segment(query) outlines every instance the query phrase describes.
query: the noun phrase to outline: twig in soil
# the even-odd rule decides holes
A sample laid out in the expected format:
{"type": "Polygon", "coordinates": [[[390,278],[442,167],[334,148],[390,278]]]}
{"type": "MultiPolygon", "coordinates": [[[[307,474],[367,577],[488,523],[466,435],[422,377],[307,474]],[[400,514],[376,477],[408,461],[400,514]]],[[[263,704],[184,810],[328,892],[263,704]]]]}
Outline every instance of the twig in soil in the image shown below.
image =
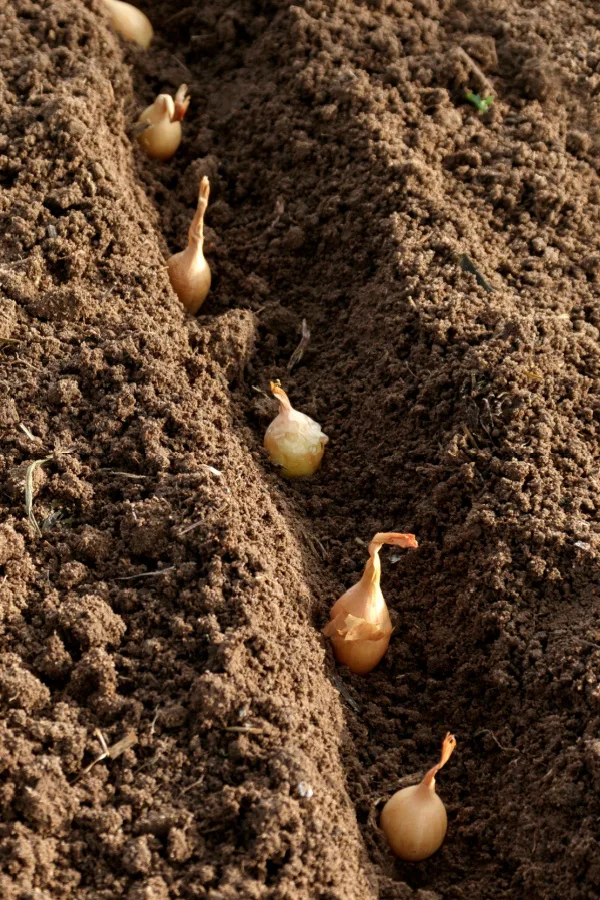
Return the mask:
{"type": "Polygon", "coordinates": [[[28,261],[29,257],[26,257],[11,261],[0,263],[0,268],[9,268],[13,266],[22,264],[28,261]]]}
{"type": "Polygon", "coordinates": [[[160,759],[163,754],[163,749],[159,748],[154,755],[139,766],[135,771],[136,777],[140,772],[154,764],[160,759]]]}
{"type": "Polygon", "coordinates": [[[178,57],[171,53],[169,53],[169,54],[174,61],[189,75],[194,75],[191,71],[178,57]]]}
{"type": "Polygon", "coordinates": [[[170,17],[165,21],[165,25],[170,24],[179,20],[186,17],[186,16],[196,14],[197,10],[194,6],[187,6],[170,17]]]}
{"type": "Polygon", "coordinates": [[[367,821],[367,825],[373,830],[382,835],[381,829],[379,827],[378,815],[378,811],[377,807],[381,802],[383,798],[379,798],[372,802],[370,807],[367,821]]]}
{"type": "Polygon", "coordinates": [[[221,822],[221,823],[199,830],[199,834],[203,835],[220,831],[228,827],[226,823],[221,822]]]}
{"type": "Polygon", "coordinates": [[[35,366],[18,356],[14,359],[9,359],[4,362],[5,365],[22,365],[38,373],[42,373],[43,369],[35,366]]]}
{"type": "Polygon", "coordinates": [[[126,751],[136,744],[138,739],[135,732],[131,732],[118,742],[110,747],[106,747],[106,753],[109,758],[113,760],[116,759],[126,751]]]}
{"type": "Polygon", "coordinates": [[[285,211],[285,202],[282,196],[278,196],[275,203],[275,217],[268,228],[266,234],[276,227],[285,211]]]}
{"type": "Polygon", "coordinates": [[[462,427],[464,435],[470,439],[474,447],[478,450],[481,450],[477,442],[472,433],[465,423],[462,427]]]}
{"type": "Polygon", "coordinates": [[[460,264],[462,271],[467,272],[474,275],[478,284],[485,289],[488,293],[492,293],[494,289],[481,273],[467,254],[461,254],[460,259],[460,264]]]}
{"type": "Polygon", "coordinates": [[[491,408],[491,405],[487,397],[483,397],[483,404],[485,405],[488,416],[490,420],[491,425],[493,428],[495,424],[494,419],[494,415],[491,408]]]}
{"type": "Polygon", "coordinates": [[[205,464],[201,464],[200,468],[206,469],[208,471],[214,475],[220,478],[224,477],[223,476],[223,473],[214,467],[210,465],[205,464]]]}
{"type": "Polygon", "coordinates": [[[498,747],[504,752],[515,753],[520,753],[521,751],[517,748],[512,748],[501,745],[495,735],[491,730],[487,729],[481,729],[473,735],[476,737],[483,734],[489,734],[498,747]]]}
{"type": "MultiPolygon", "coordinates": [[[[205,519],[200,519],[182,528],[176,533],[177,537],[181,537],[200,527],[205,523],[205,519]]],[[[229,499],[226,499],[224,503],[220,507],[211,509],[214,514],[219,514],[229,506],[229,499]]],[[[229,488],[226,493],[230,493],[229,488]]]]}
{"type": "Polygon", "coordinates": [[[414,470],[419,473],[423,473],[430,474],[435,473],[439,471],[449,471],[454,467],[449,465],[439,464],[426,463],[414,467],[414,470]]]}
{"type": "Polygon", "coordinates": [[[162,575],[168,572],[175,570],[176,566],[172,566],[161,570],[157,570],[150,572],[144,572],[129,576],[118,576],[113,580],[122,580],[124,581],[131,580],[142,577],[152,577],[162,575]]]}
{"type": "Polygon", "coordinates": [[[537,847],[538,832],[537,828],[534,834],[533,845],[532,844],[531,856],[532,860],[533,860],[537,847]]]}
{"type": "Polygon", "coordinates": [[[138,739],[135,732],[131,732],[118,742],[110,747],[108,746],[103,734],[98,728],[94,733],[101,746],[102,751],[77,777],[76,781],[84,776],[99,762],[105,759],[109,758],[113,760],[118,758],[121,754],[132,747],[137,743],[138,739]]]}
{"type": "Polygon", "coordinates": [[[33,475],[36,469],[42,466],[54,458],[54,453],[47,457],[33,462],[26,470],[25,483],[25,510],[28,520],[38,537],[42,537],[42,533],[33,512],[33,475]]]}
{"type": "Polygon", "coordinates": [[[316,556],[317,555],[316,551],[318,550],[324,560],[328,560],[328,554],[324,546],[320,540],[313,535],[310,534],[308,530],[303,529],[303,534],[307,542],[311,547],[316,556]]]}
{"type": "Polygon", "coordinates": [[[189,533],[204,524],[204,520],[199,520],[181,529],[178,533],[179,537],[183,536],[189,533]]]}
{"type": "Polygon", "coordinates": [[[341,695],[350,707],[358,714],[361,712],[361,707],[350,695],[341,679],[336,674],[332,675],[332,680],[341,695]]]}
{"type": "Polygon", "coordinates": [[[205,774],[201,774],[203,775],[196,781],[190,785],[181,790],[180,795],[179,793],[178,800],[182,797],[187,793],[196,787],[200,786],[203,782],[205,778],[205,774]]]}
{"type": "Polygon", "coordinates": [[[287,366],[288,373],[291,373],[292,369],[300,362],[304,354],[310,343],[311,333],[307,325],[306,319],[302,319],[302,324],[301,339],[299,344],[291,356],[287,366]]]}
{"type": "Polygon", "coordinates": [[[249,723],[241,726],[230,726],[223,729],[225,732],[240,733],[260,734],[263,733],[263,729],[257,726],[254,726],[249,723]]]}
{"type": "Polygon", "coordinates": [[[32,440],[39,440],[36,437],[24,423],[19,423],[19,427],[28,438],[32,440]]]}
{"type": "Polygon", "coordinates": [[[493,93],[493,87],[490,81],[479,66],[475,62],[469,54],[461,47],[457,45],[456,50],[457,54],[467,65],[479,80],[484,93],[489,94],[493,93]]]}
{"type": "Polygon", "coordinates": [[[15,339],[3,337],[4,338],[0,338],[0,344],[13,344],[17,345],[23,342],[22,341],[21,339],[15,339]]]}
{"type": "MultiPolygon", "coordinates": [[[[204,469],[209,472],[217,478],[222,480],[224,477],[223,473],[219,470],[212,466],[207,464],[201,464],[200,468],[204,469]]],[[[225,486],[224,489],[227,494],[230,494],[231,492],[229,487],[225,486]]]]}
{"type": "Polygon", "coordinates": [[[150,736],[152,740],[155,730],[156,723],[158,718],[160,707],[161,706],[157,705],[153,718],[150,725],[150,736]]]}
{"type": "Polygon", "coordinates": [[[111,474],[117,475],[131,479],[140,480],[148,478],[150,476],[139,474],[137,474],[107,469],[101,468],[95,471],[105,471],[111,474]]]}
{"type": "MultiPolygon", "coordinates": [[[[485,396],[483,399],[483,403],[486,408],[487,413],[489,418],[492,430],[495,426],[494,419],[490,404],[488,399],[485,396]]],[[[493,438],[492,434],[490,430],[485,423],[482,415],[478,415],[479,422],[489,439],[491,443],[495,446],[495,442],[493,438]]]]}
{"type": "Polygon", "coordinates": [[[531,380],[542,383],[544,379],[541,375],[532,370],[524,370],[524,375],[531,380]]]}

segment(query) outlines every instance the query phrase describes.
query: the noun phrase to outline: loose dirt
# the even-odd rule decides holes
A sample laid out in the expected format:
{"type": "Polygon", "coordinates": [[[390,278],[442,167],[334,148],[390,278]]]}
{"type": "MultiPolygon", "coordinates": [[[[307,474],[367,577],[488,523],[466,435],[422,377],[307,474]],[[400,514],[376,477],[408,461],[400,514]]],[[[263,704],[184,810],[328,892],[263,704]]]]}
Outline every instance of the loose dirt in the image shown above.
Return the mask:
{"type": "Polygon", "coordinates": [[[0,42],[0,424],[3,450],[0,531],[0,703],[0,895],[8,900],[107,900],[365,898],[596,898],[600,889],[600,719],[598,573],[600,317],[599,14],[593,2],[491,0],[483,4],[450,0],[276,3],[144,4],[158,35],[148,54],[124,44],[110,29],[100,0],[3,0],[0,42]],[[387,657],[366,679],[337,668],[320,634],[330,604],[359,576],[373,532],[413,531],[419,550],[383,553],[383,586],[396,626],[387,657]],[[458,749],[437,782],[450,816],[447,840],[438,854],[419,866],[393,860],[377,827],[377,811],[400,782],[434,762],[447,729],[457,733],[458,749]],[[269,465],[260,444],[276,406],[265,392],[275,376],[330,437],[321,473],[308,481],[286,482],[269,465]],[[163,259],[184,245],[201,175],[211,178],[207,256],[214,272],[213,290],[196,320],[185,316],[168,283],[163,259]],[[149,162],[129,138],[137,114],[159,92],[184,82],[193,94],[182,147],[168,166],[149,162]],[[287,369],[306,318],[311,344],[290,375],[287,369]],[[496,96],[485,116],[464,100],[466,89],[496,96]],[[34,499],[27,516],[26,481],[34,499]]]}

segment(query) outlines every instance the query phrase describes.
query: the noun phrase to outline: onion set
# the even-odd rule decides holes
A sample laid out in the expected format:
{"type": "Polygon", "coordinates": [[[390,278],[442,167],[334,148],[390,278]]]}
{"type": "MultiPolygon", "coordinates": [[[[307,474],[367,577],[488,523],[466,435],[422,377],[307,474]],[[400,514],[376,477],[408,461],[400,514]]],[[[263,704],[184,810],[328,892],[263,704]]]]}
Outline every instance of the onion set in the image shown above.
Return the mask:
{"type": "Polygon", "coordinates": [[[406,548],[417,548],[418,544],[413,534],[391,533],[377,533],[368,547],[369,557],[360,581],[349,589],[333,606],[330,612],[330,621],[323,630],[323,634],[331,639],[336,659],[356,674],[368,674],[380,661],[386,652],[393,629],[387,606],[380,587],[381,566],[379,556],[380,548],[384,543],[406,548]]]}
{"type": "Polygon", "coordinates": [[[182,137],[182,128],[181,123],[187,111],[190,100],[187,94],[187,85],[180,85],[174,99],[168,94],[159,94],[153,104],[147,107],[142,113],[138,121],[139,132],[137,136],[137,140],[151,158],[166,162],[174,155],[180,145],[182,137]]]}
{"type": "Polygon", "coordinates": [[[270,382],[270,388],[273,394],[279,401],[279,413],[269,426],[265,434],[264,445],[273,463],[280,467],[284,474],[292,477],[311,475],[319,468],[328,438],[322,431],[320,425],[308,416],[293,408],[286,393],[281,387],[278,381],[270,382]]]}
{"type": "Polygon", "coordinates": [[[146,50],[153,39],[153,29],[149,20],[143,12],[134,6],[121,0],[105,0],[113,27],[122,37],[137,44],[146,50]]]}
{"type": "Polygon", "coordinates": [[[182,304],[192,315],[197,312],[206,298],[211,286],[211,270],[204,256],[203,248],[204,242],[204,218],[208,204],[210,190],[209,179],[205,176],[201,179],[197,209],[191,224],[188,235],[188,245],[186,249],[170,257],[167,263],[168,272],[172,286],[182,304]]]}
{"type": "Polygon", "coordinates": [[[447,816],[445,806],[435,791],[435,777],[439,770],[447,763],[457,743],[454,735],[447,733],[442,746],[440,761],[427,772],[420,784],[407,787],[395,793],[385,805],[381,814],[380,824],[390,848],[400,858],[407,861],[420,861],[426,859],[438,850],[444,839],[447,828],[447,816]]]}

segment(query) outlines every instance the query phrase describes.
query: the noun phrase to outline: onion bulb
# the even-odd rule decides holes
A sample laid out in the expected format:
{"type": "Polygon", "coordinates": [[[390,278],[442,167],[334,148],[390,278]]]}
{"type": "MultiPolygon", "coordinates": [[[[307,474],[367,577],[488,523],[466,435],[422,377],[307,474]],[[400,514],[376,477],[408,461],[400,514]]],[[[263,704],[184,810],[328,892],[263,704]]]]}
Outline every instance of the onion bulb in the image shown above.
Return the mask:
{"type": "Polygon", "coordinates": [[[395,793],[385,805],[381,814],[380,824],[390,848],[400,858],[407,861],[422,861],[437,851],[443,842],[447,828],[447,816],[445,807],[435,790],[435,776],[449,759],[456,746],[456,738],[448,732],[443,742],[440,761],[428,771],[420,784],[407,787],[395,793]]]}
{"type": "Polygon", "coordinates": [[[171,284],[180,301],[189,312],[194,314],[199,310],[209,291],[211,284],[211,271],[203,253],[204,235],[204,218],[208,203],[210,188],[208,177],[204,176],[201,181],[197,209],[190,227],[188,237],[188,245],[186,249],[170,257],[167,264],[171,284]]]}
{"type": "Polygon", "coordinates": [[[190,101],[187,95],[187,85],[181,85],[176,94],[174,99],[168,94],[159,94],[153,103],[142,112],[137,124],[144,127],[137,136],[137,140],[150,157],[162,161],[167,161],[175,154],[181,142],[182,136],[181,122],[185,115],[190,101]]]}
{"type": "Polygon", "coordinates": [[[393,629],[386,604],[380,586],[381,565],[378,552],[384,543],[407,548],[416,548],[418,544],[413,534],[389,533],[377,533],[368,547],[369,558],[360,581],[349,589],[333,606],[330,612],[330,621],[323,630],[323,634],[331,639],[336,659],[356,674],[368,674],[380,661],[386,652],[393,629]]]}
{"type": "Polygon", "coordinates": [[[149,20],[143,12],[134,6],[121,0],[105,0],[114,29],[125,39],[137,43],[140,47],[147,49],[153,37],[153,29],[149,20]]]}
{"type": "Polygon", "coordinates": [[[299,476],[312,475],[319,467],[328,438],[322,431],[320,425],[308,416],[294,409],[279,382],[270,382],[270,389],[279,402],[279,413],[266,430],[264,445],[273,463],[281,467],[284,474],[290,476],[299,476]]]}

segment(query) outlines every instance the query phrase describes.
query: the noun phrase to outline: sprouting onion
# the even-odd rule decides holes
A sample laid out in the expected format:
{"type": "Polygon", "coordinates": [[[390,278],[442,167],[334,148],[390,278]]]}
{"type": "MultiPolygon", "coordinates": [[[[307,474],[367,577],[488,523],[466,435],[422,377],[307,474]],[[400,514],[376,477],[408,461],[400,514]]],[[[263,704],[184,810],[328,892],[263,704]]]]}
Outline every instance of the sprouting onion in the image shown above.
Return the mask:
{"type": "Polygon", "coordinates": [[[168,94],[159,94],[154,102],[143,111],[139,118],[138,125],[143,127],[137,136],[137,140],[150,157],[162,161],[167,161],[175,154],[181,142],[182,136],[182,129],[181,122],[185,116],[190,100],[187,94],[187,85],[180,85],[174,99],[168,94]]]}
{"type": "Polygon", "coordinates": [[[179,299],[189,312],[194,314],[198,311],[205,299],[210,289],[211,283],[211,270],[204,256],[203,248],[204,242],[204,218],[208,204],[210,189],[209,180],[205,175],[201,181],[197,209],[190,227],[188,235],[188,245],[186,249],[170,257],[167,264],[171,284],[179,299]]]}
{"type": "Polygon", "coordinates": [[[413,534],[391,533],[377,533],[369,545],[369,558],[360,581],[348,590],[333,606],[330,612],[330,621],[323,630],[323,634],[331,639],[336,659],[357,674],[367,674],[378,664],[385,654],[393,630],[387,606],[380,587],[381,566],[379,556],[380,547],[385,543],[407,548],[416,548],[418,544],[413,534]]]}
{"type": "Polygon", "coordinates": [[[300,476],[311,475],[319,468],[328,438],[322,431],[320,425],[308,416],[294,409],[279,382],[270,382],[270,389],[279,402],[279,413],[269,426],[265,434],[264,445],[273,463],[279,466],[284,474],[290,476],[300,476]]]}
{"type": "Polygon", "coordinates": [[[420,783],[398,791],[386,803],[381,814],[380,824],[390,848],[401,859],[409,861],[418,861],[426,859],[438,850],[444,839],[447,829],[447,816],[445,806],[435,791],[435,777],[439,770],[446,764],[455,748],[456,742],[454,735],[447,733],[442,746],[440,761],[428,771],[420,783]]]}

